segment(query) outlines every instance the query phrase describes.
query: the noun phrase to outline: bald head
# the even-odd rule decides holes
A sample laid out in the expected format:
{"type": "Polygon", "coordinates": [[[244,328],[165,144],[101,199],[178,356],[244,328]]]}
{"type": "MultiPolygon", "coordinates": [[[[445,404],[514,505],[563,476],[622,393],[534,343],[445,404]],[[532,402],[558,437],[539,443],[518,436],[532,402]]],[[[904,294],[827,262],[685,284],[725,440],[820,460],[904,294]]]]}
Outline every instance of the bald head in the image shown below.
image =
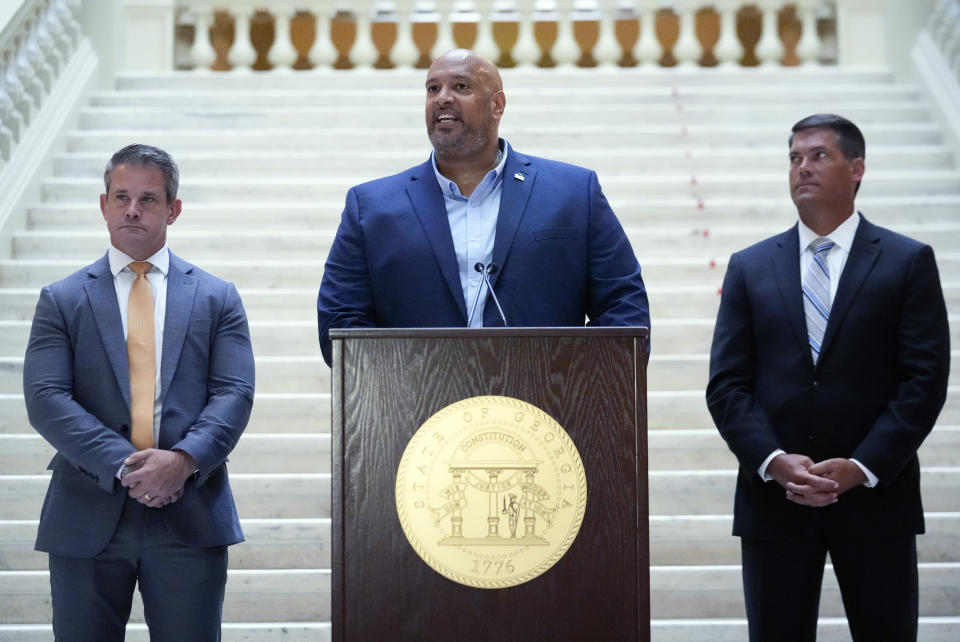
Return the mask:
{"type": "Polygon", "coordinates": [[[428,133],[439,161],[453,161],[486,164],[496,155],[499,122],[505,107],[505,97],[499,72],[494,64],[471,50],[455,49],[444,54],[434,60],[427,73],[425,114],[428,133]]]}

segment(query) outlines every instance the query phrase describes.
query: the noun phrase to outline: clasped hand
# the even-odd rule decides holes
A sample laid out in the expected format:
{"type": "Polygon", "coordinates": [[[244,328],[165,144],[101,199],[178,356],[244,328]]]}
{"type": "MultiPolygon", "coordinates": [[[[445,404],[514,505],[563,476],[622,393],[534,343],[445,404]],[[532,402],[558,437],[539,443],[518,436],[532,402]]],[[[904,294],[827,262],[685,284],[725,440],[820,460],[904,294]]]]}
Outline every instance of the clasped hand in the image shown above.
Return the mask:
{"type": "Polygon", "coordinates": [[[192,457],[183,451],[173,451],[150,448],[133,453],[123,463],[129,469],[121,481],[121,485],[128,488],[129,496],[149,507],[158,508],[174,503],[183,496],[185,480],[196,470],[192,457]]]}
{"type": "Polygon", "coordinates": [[[866,477],[861,468],[847,458],[834,458],[815,463],[810,458],[803,455],[783,453],[774,457],[768,465],[767,472],[776,481],[786,489],[786,498],[796,503],[813,507],[821,507],[836,503],[841,495],[852,488],[865,482],[866,477]]]}

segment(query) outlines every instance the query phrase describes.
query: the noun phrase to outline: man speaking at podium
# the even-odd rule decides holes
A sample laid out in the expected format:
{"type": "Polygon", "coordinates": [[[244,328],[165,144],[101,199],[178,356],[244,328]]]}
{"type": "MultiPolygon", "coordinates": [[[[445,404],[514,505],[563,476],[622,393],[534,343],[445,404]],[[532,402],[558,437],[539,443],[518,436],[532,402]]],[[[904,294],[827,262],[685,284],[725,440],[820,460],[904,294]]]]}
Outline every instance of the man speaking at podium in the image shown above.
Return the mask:
{"type": "Polygon", "coordinates": [[[797,122],[790,138],[789,186],[800,221],[789,230],[734,254],[729,261],[712,345],[707,403],[720,432],[740,463],[734,511],[734,534],[741,537],[743,579],[750,641],[812,642],[816,637],[821,582],[828,551],[838,581],[852,637],[857,642],[877,641],[906,642],[917,639],[918,591],[916,535],[924,530],[917,450],[933,426],[945,400],[949,367],[949,335],[946,310],[932,247],[874,225],[855,210],[854,200],[865,170],[865,144],[861,132],[850,120],[822,113],[797,122]]]}
{"type": "Polygon", "coordinates": [[[434,61],[427,74],[425,117],[433,152],[426,162],[398,174],[360,185],[349,190],[338,231],[326,263],[317,303],[320,343],[326,363],[331,364],[330,328],[393,327],[582,326],[587,318],[592,326],[649,326],[649,307],[640,267],[624,232],[602,192],[595,172],[574,166],[521,154],[497,136],[506,101],[499,72],[493,64],[469,50],[452,50],[434,61]]]}

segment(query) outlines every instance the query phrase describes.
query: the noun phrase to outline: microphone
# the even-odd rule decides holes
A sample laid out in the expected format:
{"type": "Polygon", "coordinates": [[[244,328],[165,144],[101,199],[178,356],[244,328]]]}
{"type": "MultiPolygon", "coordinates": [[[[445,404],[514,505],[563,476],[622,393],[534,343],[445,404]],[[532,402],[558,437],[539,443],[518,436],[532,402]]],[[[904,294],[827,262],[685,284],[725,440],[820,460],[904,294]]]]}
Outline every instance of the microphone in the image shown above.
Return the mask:
{"type": "MultiPolygon", "coordinates": [[[[493,298],[504,326],[508,326],[507,320],[488,276],[494,274],[499,270],[498,265],[491,263],[485,266],[480,261],[474,265],[474,270],[481,274],[484,284],[486,284],[488,291],[493,298]]],[[[470,326],[473,318],[482,288],[478,288],[477,295],[473,304],[468,322],[468,326],[470,326]]]]}

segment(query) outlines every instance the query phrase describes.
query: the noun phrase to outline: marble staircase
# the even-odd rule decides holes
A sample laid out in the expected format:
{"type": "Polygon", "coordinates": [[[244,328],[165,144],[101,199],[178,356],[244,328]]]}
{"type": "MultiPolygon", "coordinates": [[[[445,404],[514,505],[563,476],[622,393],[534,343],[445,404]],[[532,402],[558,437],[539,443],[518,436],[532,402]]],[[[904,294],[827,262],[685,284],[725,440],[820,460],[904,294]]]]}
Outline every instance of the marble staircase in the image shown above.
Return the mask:
{"type": "MultiPolygon", "coordinates": [[[[0,642],[52,640],[46,557],[31,550],[52,449],[28,426],[20,392],[23,355],[38,289],[102,255],[108,239],[97,205],[103,164],[113,151],[131,142],[155,143],[171,152],[181,166],[183,214],[168,235],[172,250],[236,284],[248,310],[259,383],[253,417],[229,464],[247,541],[231,549],[223,640],[256,642],[326,640],[330,638],[330,377],[316,342],[314,299],[348,186],[420,163],[429,153],[422,112],[422,72],[179,74],[120,76],[114,90],[95,94],[44,184],[43,199],[29,208],[26,228],[15,230],[0,262],[0,642]]],[[[507,108],[501,131],[519,151],[592,167],[623,223],[643,267],[652,306],[654,351],[649,368],[649,434],[652,639],[658,642],[746,640],[737,540],[730,533],[736,463],[710,421],[703,399],[710,341],[725,263],[731,252],[792,225],[795,215],[787,193],[787,136],[793,121],[820,110],[841,113],[861,124],[867,138],[867,174],[857,206],[873,221],[929,242],[936,250],[952,325],[954,372],[960,357],[960,171],[917,88],[897,82],[886,69],[814,69],[505,71],[507,108]]],[[[946,408],[920,452],[928,533],[920,538],[921,641],[960,640],[960,379],[954,375],[946,408]]],[[[827,572],[821,608],[820,640],[849,641],[835,579],[827,572]]],[[[138,602],[127,639],[148,640],[138,602]]]]}

